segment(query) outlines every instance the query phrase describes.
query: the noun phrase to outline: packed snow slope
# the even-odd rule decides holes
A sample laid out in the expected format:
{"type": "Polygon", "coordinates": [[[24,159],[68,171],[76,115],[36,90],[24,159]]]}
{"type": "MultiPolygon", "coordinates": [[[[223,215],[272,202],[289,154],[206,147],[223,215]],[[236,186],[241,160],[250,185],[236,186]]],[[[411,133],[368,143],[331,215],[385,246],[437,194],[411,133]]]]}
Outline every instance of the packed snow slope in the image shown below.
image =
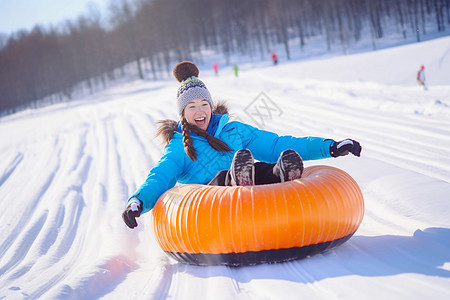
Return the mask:
{"type": "Polygon", "coordinates": [[[140,217],[138,229],[129,230],[122,221],[121,214],[127,199],[143,181],[162,153],[159,139],[154,139],[157,119],[178,119],[175,98],[178,85],[174,80],[131,82],[79,100],[0,118],[0,299],[356,299],[450,299],[450,36],[418,44],[328,59],[290,62],[283,61],[277,66],[248,67],[235,78],[230,68],[223,68],[219,77],[213,76],[207,64],[201,66],[201,76],[216,100],[227,100],[234,118],[283,135],[317,136],[339,140],[350,137],[361,142],[363,148],[362,157],[347,156],[342,158],[305,162],[306,166],[321,164],[336,166],[346,171],[359,183],[365,199],[366,211],[361,227],[347,243],[331,251],[298,261],[234,268],[221,266],[199,267],[181,264],[169,259],[158,247],[153,233],[151,212],[140,217]],[[425,63],[429,87],[428,92],[416,85],[414,72],[425,63]]]}

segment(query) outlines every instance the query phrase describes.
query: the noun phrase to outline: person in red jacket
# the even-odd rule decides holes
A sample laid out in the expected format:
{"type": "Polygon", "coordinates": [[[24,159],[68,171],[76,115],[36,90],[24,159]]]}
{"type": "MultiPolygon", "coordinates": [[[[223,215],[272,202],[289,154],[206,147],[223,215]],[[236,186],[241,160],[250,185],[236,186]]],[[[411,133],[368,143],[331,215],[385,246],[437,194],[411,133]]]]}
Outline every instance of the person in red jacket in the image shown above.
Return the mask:
{"type": "Polygon", "coordinates": [[[278,63],[278,58],[276,53],[274,52],[272,52],[271,57],[274,65],[277,65],[278,63]]]}
{"type": "Polygon", "coordinates": [[[218,76],[219,68],[219,66],[217,62],[214,62],[212,65],[213,70],[215,71],[215,75],[218,76]]]}
{"type": "Polygon", "coordinates": [[[423,64],[420,69],[417,73],[417,81],[420,86],[423,86],[424,90],[427,90],[425,78],[424,68],[423,64]]]}

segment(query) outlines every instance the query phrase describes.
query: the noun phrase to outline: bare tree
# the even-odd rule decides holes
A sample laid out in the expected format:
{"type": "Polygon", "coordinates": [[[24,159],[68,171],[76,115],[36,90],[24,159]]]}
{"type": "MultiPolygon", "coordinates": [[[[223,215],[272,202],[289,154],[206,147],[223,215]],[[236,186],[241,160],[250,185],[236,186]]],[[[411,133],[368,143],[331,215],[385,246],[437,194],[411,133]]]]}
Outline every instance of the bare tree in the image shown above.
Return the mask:
{"type": "Polygon", "coordinates": [[[121,76],[137,76],[142,79],[151,72],[153,80],[168,75],[176,61],[183,60],[202,61],[205,50],[221,53],[225,58],[226,63],[231,63],[233,55],[247,55],[253,57],[259,54],[261,59],[267,59],[267,52],[278,46],[283,47],[287,58],[292,57],[291,41],[298,37],[300,49],[304,49],[312,38],[324,38],[328,51],[336,44],[340,44],[345,54],[352,42],[360,40],[364,28],[369,28],[374,50],[390,24],[388,20],[394,20],[403,38],[407,37],[408,28],[414,32],[417,41],[421,41],[426,33],[427,22],[434,17],[437,31],[445,31],[450,23],[450,0],[324,0],[320,1],[300,0],[131,0],[112,0],[108,22],[103,19],[98,7],[91,4],[88,13],[74,21],[69,21],[49,29],[37,26],[31,31],[20,31],[8,36],[0,33],[0,111],[9,112],[35,103],[40,99],[64,100],[73,98],[75,92],[85,91],[91,93],[106,87],[109,81],[121,76]]]}

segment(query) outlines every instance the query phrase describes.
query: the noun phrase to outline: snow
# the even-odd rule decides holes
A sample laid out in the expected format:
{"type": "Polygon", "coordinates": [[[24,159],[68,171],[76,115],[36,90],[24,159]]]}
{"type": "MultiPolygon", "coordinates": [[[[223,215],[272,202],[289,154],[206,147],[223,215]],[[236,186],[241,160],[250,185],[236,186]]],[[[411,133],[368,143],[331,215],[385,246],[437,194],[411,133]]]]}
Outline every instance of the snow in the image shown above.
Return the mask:
{"type": "Polygon", "coordinates": [[[126,200],[143,181],[162,153],[159,140],[154,138],[157,120],[178,118],[175,105],[177,84],[174,79],[155,81],[136,81],[120,85],[80,100],[22,112],[0,118],[0,299],[134,299],[332,299],[442,299],[450,297],[450,79],[450,36],[421,43],[345,56],[284,62],[275,67],[265,64],[245,68],[235,79],[231,67],[221,69],[219,77],[215,77],[207,64],[201,66],[201,76],[216,100],[227,99],[233,118],[282,134],[319,136],[339,140],[350,137],[361,142],[363,149],[360,159],[353,156],[305,162],[306,166],[321,164],[336,166],[346,171],[359,183],[365,199],[366,213],[360,228],[350,240],[338,248],[306,259],[285,263],[235,268],[221,266],[201,267],[180,264],[167,257],[159,248],[154,237],[150,212],[142,216],[137,229],[129,230],[120,218],[126,200]],[[430,90],[425,91],[415,84],[415,73],[422,63],[425,67],[430,90]],[[263,117],[251,114],[258,105],[263,117]],[[260,106],[265,101],[273,110],[265,110],[260,106]]]}

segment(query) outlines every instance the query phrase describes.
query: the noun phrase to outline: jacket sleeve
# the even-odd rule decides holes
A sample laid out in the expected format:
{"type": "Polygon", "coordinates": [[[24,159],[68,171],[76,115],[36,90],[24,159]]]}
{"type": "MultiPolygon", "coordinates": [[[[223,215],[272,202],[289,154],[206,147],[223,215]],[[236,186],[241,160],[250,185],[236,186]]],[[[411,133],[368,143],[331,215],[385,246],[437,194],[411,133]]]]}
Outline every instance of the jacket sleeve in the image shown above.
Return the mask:
{"type": "Polygon", "coordinates": [[[327,158],[331,157],[329,149],[334,141],[330,139],[326,139],[318,137],[301,137],[301,138],[290,136],[279,136],[275,133],[258,129],[249,125],[238,122],[238,131],[243,133],[241,135],[244,147],[250,149],[256,159],[264,162],[275,163],[283,150],[292,149],[297,151],[304,160],[313,160],[327,158]]]}
{"type": "Polygon", "coordinates": [[[175,186],[177,180],[184,169],[185,158],[183,144],[176,143],[172,140],[165,149],[163,155],[159,161],[150,171],[145,181],[128,201],[132,200],[132,198],[138,198],[143,204],[143,213],[147,212],[152,209],[160,196],[169,189],[175,186]]]}

